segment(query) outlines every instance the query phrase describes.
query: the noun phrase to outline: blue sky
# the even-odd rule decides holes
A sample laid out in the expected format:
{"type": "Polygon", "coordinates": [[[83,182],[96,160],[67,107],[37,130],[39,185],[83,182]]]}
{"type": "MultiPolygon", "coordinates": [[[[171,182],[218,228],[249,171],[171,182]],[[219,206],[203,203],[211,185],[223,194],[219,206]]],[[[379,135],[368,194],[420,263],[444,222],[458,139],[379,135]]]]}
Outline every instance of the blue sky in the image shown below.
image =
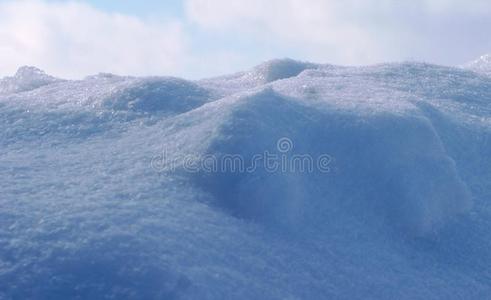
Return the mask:
{"type": "MultiPolygon", "coordinates": [[[[105,11],[122,13],[126,14],[135,15],[144,18],[151,17],[162,18],[171,17],[184,18],[184,13],[183,2],[175,0],[167,0],[163,1],[153,0],[138,1],[132,0],[88,0],[87,2],[95,7],[105,11]]],[[[59,3],[63,1],[58,0],[59,3]]]]}
{"type": "Polygon", "coordinates": [[[227,73],[247,68],[271,58],[288,57],[316,62],[349,65],[373,64],[388,61],[417,60],[449,65],[459,65],[491,51],[491,2],[487,0],[417,0],[409,1],[387,0],[232,0],[132,1],[128,0],[108,1],[87,0],[83,1],[45,0],[0,0],[0,76],[10,75],[21,65],[35,65],[54,75],[69,78],[78,78],[98,72],[140,75],[169,75],[197,78],[227,73]]]}

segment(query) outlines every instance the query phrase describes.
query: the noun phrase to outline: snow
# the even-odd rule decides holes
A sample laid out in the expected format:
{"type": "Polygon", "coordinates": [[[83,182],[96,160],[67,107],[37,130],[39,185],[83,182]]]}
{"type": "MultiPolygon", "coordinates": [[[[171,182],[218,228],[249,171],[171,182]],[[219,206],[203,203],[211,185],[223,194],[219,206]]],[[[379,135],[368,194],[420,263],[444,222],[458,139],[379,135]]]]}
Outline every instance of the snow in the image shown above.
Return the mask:
{"type": "Polygon", "coordinates": [[[74,81],[55,79],[34,68],[22,68],[15,76],[2,79],[0,105],[0,299],[56,299],[81,298],[154,299],[436,299],[488,298],[491,293],[491,215],[490,196],[491,78],[465,69],[418,63],[397,63],[360,67],[348,67],[314,64],[284,59],[267,62],[251,70],[217,78],[192,81],[169,77],[142,78],[101,74],[74,81]],[[310,172],[275,169],[260,164],[251,172],[223,168],[229,155],[242,158],[246,165],[265,152],[287,159],[308,153],[313,159],[328,158],[324,169],[317,167],[310,172]],[[206,157],[216,159],[218,171],[188,168],[206,157]]]}
{"type": "Polygon", "coordinates": [[[476,72],[485,74],[486,75],[491,75],[491,54],[486,54],[475,60],[464,65],[464,69],[465,68],[472,70],[476,72]]]}
{"type": "Polygon", "coordinates": [[[321,66],[310,63],[297,61],[290,59],[276,59],[264,63],[253,68],[252,70],[240,72],[230,75],[216,78],[206,79],[200,81],[201,84],[210,88],[222,97],[231,94],[255,88],[271,82],[291,77],[295,77],[305,70],[314,69],[321,66]]]}
{"type": "Polygon", "coordinates": [[[26,91],[32,90],[48,84],[53,83],[60,80],[46,74],[41,70],[37,68],[29,66],[20,67],[13,77],[7,77],[1,80],[0,81],[0,94],[5,94],[26,91]]]}

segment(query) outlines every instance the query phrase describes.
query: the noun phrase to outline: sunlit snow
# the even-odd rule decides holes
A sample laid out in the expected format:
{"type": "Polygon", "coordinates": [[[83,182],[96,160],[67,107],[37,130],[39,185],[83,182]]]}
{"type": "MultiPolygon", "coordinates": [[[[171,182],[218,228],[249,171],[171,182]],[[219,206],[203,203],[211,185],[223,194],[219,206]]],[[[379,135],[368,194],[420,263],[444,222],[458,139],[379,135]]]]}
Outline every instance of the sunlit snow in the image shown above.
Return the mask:
{"type": "Polygon", "coordinates": [[[0,80],[0,299],[477,299],[491,298],[491,119],[491,83],[489,59],[481,59],[461,69],[414,62],[347,67],[299,62],[287,59],[267,62],[250,70],[217,78],[191,81],[170,77],[140,78],[101,74],[74,81],[54,78],[33,67],[23,67],[13,76],[0,80]],[[308,172],[273,170],[260,166],[252,171],[189,170],[189,158],[212,157],[223,163],[229,154],[249,162],[264,153],[290,158],[295,155],[329,158],[324,169],[308,172]],[[285,150],[278,141],[287,142],[285,150]]]}

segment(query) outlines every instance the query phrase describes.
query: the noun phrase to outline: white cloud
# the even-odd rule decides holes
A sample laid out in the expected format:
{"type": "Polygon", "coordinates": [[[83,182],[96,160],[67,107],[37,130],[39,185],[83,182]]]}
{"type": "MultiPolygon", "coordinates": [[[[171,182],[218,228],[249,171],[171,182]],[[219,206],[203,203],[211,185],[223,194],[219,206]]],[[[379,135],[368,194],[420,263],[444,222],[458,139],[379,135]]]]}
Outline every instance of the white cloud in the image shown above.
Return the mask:
{"type": "Polygon", "coordinates": [[[435,13],[460,13],[464,12],[466,13],[475,14],[490,13],[491,5],[490,0],[474,0],[470,1],[466,0],[419,0],[430,12],[435,13]]]}
{"type": "Polygon", "coordinates": [[[345,64],[361,64],[412,58],[423,59],[445,63],[462,58],[464,52],[474,51],[473,56],[490,44],[483,42],[482,35],[477,32],[485,30],[485,25],[491,25],[491,2],[487,0],[466,1],[462,0],[418,0],[410,1],[388,0],[262,0],[186,0],[186,10],[188,18],[197,25],[212,31],[224,34],[228,32],[246,39],[259,39],[258,45],[280,44],[289,49],[295,49],[307,59],[345,64]],[[465,47],[473,48],[465,51],[465,47]]]}
{"type": "Polygon", "coordinates": [[[143,75],[158,74],[179,74],[183,68],[186,52],[186,40],[181,24],[175,20],[164,23],[149,23],[135,17],[118,14],[101,12],[88,5],[78,2],[51,3],[35,0],[29,1],[12,1],[0,3],[0,75],[12,74],[21,65],[35,65],[55,75],[70,78],[75,78],[99,72],[111,72],[121,74],[143,75]]]}
{"type": "Polygon", "coordinates": [[[326,51],[337,60],[355,60],[366,60],[368,56],[381,52],[378,45],[374,43],[370,34],[356,24],[344,21],[343,10],[339,2],[316,0],[272,0],[268,1],[256,0],[239,0],[235,1],[217,0],[189,0],[186,7],[189,18],[193,21],[207,29],[221,31],[228,30],[237,31],[269,41],[281,41],[287,46],[292,46],[306,49],[311,48],[310,54],[326,51]]]}
{"type": "Polygon", "coordinates": [[[491,27],[491,0],[415,0],[411,1],[385,0],[184,0],[185,15],[181,19],[153,22],[139,17],[101,11],[80,1],[17,0],[0,1],[0,76],[11,75],[20,65],[34,65],[60,77],[77,78],[100,72],[139,75],[173,75],[189,77],[209,76],[236,71],[267,59],[286,56],[299,59],[340,64],[363,64],[412,58],[446,64],[460,64],[491,50],[489,31],[491,27]]]}

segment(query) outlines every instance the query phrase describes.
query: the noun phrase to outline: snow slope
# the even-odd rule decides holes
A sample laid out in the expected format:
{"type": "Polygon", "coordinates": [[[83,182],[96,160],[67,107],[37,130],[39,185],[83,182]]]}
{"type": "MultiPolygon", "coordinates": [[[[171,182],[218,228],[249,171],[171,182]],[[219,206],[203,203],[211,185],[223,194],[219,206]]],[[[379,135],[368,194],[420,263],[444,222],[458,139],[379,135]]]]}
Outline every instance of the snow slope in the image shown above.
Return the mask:
{"type": "Polygon", "coordinates": [[[32,75],[3,79],[0,103],[0,299],[445,299],[485,299],[491,296],[491,220],[490,194],[491,78],[469,70],[418,63],[399,63],[360,67],[342,67],[276,59],[245,72],[193,82],[169,77],[138,78],[101,74],[77,81],[57,80],[31,68],[22,68],[32,75]],[[240,157],[248,167],[258,154],[267,153],[288,160],[300,155],[309,155],[317,163],[311,171],[272,169],[260,163],[251,171],[226,168],[227,158],[240,157]],[[205,158],[213,158],[217,163],[215,171],[203,167],[205,158]]]}

